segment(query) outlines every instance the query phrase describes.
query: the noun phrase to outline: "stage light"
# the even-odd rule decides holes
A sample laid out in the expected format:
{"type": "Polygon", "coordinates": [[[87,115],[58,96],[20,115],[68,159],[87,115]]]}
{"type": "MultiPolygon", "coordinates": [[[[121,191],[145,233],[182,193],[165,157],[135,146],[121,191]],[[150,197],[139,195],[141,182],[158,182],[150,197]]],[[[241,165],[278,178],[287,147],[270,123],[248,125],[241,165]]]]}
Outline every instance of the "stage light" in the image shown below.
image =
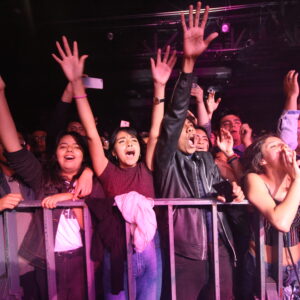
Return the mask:
{"type": "Polygon", "coordinates": [[[227,33],[230,32],[230,23],[226,22],[225,22],[224,23],[223,22],[221,26],[221,30],[223,33],[227,33]]]}

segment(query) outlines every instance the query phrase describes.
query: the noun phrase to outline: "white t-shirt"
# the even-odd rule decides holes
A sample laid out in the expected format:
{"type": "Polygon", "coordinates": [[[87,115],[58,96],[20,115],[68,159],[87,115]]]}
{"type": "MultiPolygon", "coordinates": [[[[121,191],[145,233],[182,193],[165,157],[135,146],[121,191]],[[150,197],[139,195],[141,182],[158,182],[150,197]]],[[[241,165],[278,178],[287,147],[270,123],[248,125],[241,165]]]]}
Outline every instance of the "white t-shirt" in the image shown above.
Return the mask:
{"type": "MultiPolygon", "coordinates": [[[[83,246],[80,231],[80,227],[76,217],[72,210],[73,209],[64,209],[60,216],[57,230],[55,238],[55,242],[54,251],[56,252],[60,252],[73,250],[79,248],[83,246]]],[[[66,184],[69,185],[69,192],[73,191],[75,187],[75,183],[72,187],[69,181],[65,181],[66,184]]]]}
{"type": "Polygon", "coordinates": [[[54,251],[59,252],[73,250],[79,248],[83,246],[80,231],[80,227],[75,215],[71,209],[64,209],[60,217],[56,234],[54,251]]]}

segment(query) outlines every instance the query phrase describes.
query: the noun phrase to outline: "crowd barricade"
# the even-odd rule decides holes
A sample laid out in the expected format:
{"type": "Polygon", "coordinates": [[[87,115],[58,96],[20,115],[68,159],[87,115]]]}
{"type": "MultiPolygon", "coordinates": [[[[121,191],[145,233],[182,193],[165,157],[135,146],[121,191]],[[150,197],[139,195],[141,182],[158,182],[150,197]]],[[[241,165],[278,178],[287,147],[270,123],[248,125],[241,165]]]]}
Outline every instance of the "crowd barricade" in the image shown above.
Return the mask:
{"type": "MultiPolygon", "coordinates": [[[[4,211],[0,216],[0,299],[22,299],[22,290],[20,285],[17,248],[16,219],[16,214],[23,209],[41,209],[41,201],[22,201],[19,205],[16,210],[10,211],[4,211]]],[[[64,202],[58,203],[57,208],[61,208],[65,207],[69,208],[74,207],[83,207],[84,231],[85,247],[86,269],[86,278],[88,299],[95,299],[94,265],[90,257],[90,253],[92,229],[91,219],[89,211],[84,201],[68,201],[64,202]]],[[[47,273],[48,291],[49,299],[53,300],[57,300],[55,266],[54,243],[52,213],[52,209],[43,209],[46,258],[47,266],[47,273]]]]}
{"type": "MultiPolygon", "coordinates": [[[[41,208],[41,203],[38,201],[22,201],[16,210],[0,212],[0,299],[22,299],[22,289],[20,285],[18,262],[16,230],[16,214],[20,211],[25,208],[39,209],[43,209],[46,256],[47,265],[48,287],[49,300],[57,300],[55,266],[53,227],[52,216],[52,209],[45,209],[41,208]]],[[[215,291],[215,300],[220,300],[219,256],[218,241],[218,207],[225,205],[248,205],[248,201],[225,203],[210,199],[195,199],[191,198],[181,199],[155,199],[155,206],[167,206],[168,211],[169,249],[170,270],[171,282],[171,292],[172,300],[176,300],[176,287],[173,217],[173,206],[205,206],[211,208],[213,236],[213,251],[215,291]]],[[[273,278],[266,277],[264,258],[264,221],[262,216],[258,216],[256,224],[258,225],[256,230],[257,262],[259,269],[257,276],[259,279],[259,293],[256,299],[265,300],[276,300],[282,299],[282,274],[281,267],[283,243],[282,233],[278,232],[278,245],[276,269],[273,278]]],[[[84,219],[84,230],[86,266],[86,272],[87,292],[89,300],[94,300],[96,296],[95,291],[94,265],[90,257],[92,227],[90,213],[84,201],[65,201],[57,204],[57,208],[68,207],[82,207],[84,219]]],[[[133,292],[134,288],[134,280],[132,280],[132,258],[133,250],[130,233],[130,225],[126,222],[126,235],[128,278],[128,286],[129,300],[134,300],[133,292]]]]}

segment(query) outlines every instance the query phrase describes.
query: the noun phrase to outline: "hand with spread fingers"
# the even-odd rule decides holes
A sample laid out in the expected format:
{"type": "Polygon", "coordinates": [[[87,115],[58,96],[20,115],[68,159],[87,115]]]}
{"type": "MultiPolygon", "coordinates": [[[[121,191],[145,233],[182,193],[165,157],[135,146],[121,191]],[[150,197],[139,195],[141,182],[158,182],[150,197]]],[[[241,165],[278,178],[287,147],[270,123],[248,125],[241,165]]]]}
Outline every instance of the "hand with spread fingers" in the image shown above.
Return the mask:
{"type": "Polygon", "coordinates": [[[88,55],[84,55],[80,57],[79,56],[78,50],[78,46],[76,41],[73,42],[73,49],[70,48],[67,38],[64,35],[62,38],[63,48],[59,42],[56,42],[57,49],[59,53],[59,56],[52,54],[52,56],[60,65],[65,75],[70,82],[72,82],[82,78],[83,74],[84,66],[86,58],[87,60],[88,55]]]}
{"type": "Polygon", "coordinates": [[[201,2],[197,2],[196,11],[195,17],[193,14],[193,5],[189,6],[188,26],[187,27],[184,15],[185,14],[181,14],[181,20],[183,31],[183,45],[184,57],[191,58],[195,60],[198,56],[204,52],[211,42],[213,40],[218,36],[217,32],[211,34],[204,40],[204,33],[208,17],[209,8],[207,5],[200,25],[200,18],[201,2]]]}
{"type": "Polygon", "coordinates": [[[161,57],[161,49],[158,49],[156,63],[153,58],[150,58],[152,76],[154,84],[166,85],[167,82],[169,78],[176,63],[177,58],[176,55],[176,50],[174,50],[170,57],[170,46],[168,45],[165,53],[163,59],[161,57]]]}
{"type": "Polygon", "coordinates": [[[217,140],[216,140],[218,148],[228,157],[232,156],[234,154],[233,147],[234,142],[231,133],[227,130],[223,128],[220,128],[220,133],[217,137],[217,140]]]}
{"type": "Polygon", "coordinates": [[[211,119],[214,112],[218,107],[221,101],[221,98],[217,98],[219,99],[215,100],[215,92],[210,92],[206,101],[206,106],[207,112],[209,116],[210,120],[211,119]]]}

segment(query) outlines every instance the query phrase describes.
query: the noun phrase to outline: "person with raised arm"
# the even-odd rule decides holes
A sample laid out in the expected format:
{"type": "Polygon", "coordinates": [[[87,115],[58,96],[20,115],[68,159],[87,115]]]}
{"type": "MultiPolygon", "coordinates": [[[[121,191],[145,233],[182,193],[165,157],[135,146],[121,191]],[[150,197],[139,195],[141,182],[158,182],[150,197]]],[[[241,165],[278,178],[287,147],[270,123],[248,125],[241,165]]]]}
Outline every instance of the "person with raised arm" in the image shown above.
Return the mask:
{"type": "MultiPolygon", "coordinates": [[[[152,121],[146,155],[146,164],[139,161],[140,157],[140,145],[138,140],[136,131],[132,128],[126,127],[116,129],[112,135],[110,145],[112,154],[116,161],[115,165],[105,157],[101,139],[96,128],[94,117],[87,99],[86,92],[82,82],[82,75],[84,67],[84,63],[87,55],[79,56],[78,51],[77,42],[74,42],[71,50],[66,37],[62,37],[63,47],[57,41],[56,45],[60,56],[53,54],[54,59],[59,63],[67,78],[72,84],[74,96],[81,121],[86,131],[91,158],[95,172],[103,186],[105,192],[108,197],[114,197],[134,191],[144,196],[153,198],[155,197],[152,174],[151,170],[153,166],[152,161],[153,155],[162,117],[163,117],[164,93],[165,85],[176,62],[175,52],[170,56],[170,47],[168,47],[163,59],[161,59],[161,50],[158,50],[157,58],[156,62],[151,58],[151,67],[154,84],[154,97],[152,121]]],[[[136,251],[133,255],[133,268],[135,271],[140,260],[142,271],[138,272],[134,272],[135,286],[135,295],[136,299],[159,299],[161,291],[161,258],[158,234],[156,232],[153,238],[143,251],[136,251]]],[[[127,295],[127,285],[121,282],[121,286],[110,279],[115,277],[110,275],[113,270],[112,252],[107,248],[104,255],[104,293],[106,299],[126,299],[127,295]]],[[[122,266],[119,266],[119,273],[122,272],[122,266]]]]}
{"type": "Polygon", "coordinates": [[[284,92],[286,97],[284,105],[283,111],[278,121],[277,132],[281,138],[291,149],[295,150],[298,155],[300,154],[299,143],[299,136],[300,136],[298,131],[299,123],[298,119],[299,119],[300,110],[298,110],[297,99],[298,101],[299,92],[298,73],[294,70],[290,70],[286,75],[284,79],[283,84],[284,92]]]}
{"type": "MultiPolygon", "coordinates": [[[[282,140],[275,135],[265,135],[260,137],[250,146],[246,149],[243,159],[246,172],[245,183],[245,190],[246,196],[249,201],[265,219],[264,225],[265,231],[265,256],[266,274],[272,277],[272,265],[277,260],[274,255],[273,248],[277,247],[276,236],[279,231],[283,232],[283,258],[282,262],[283,282],[283,299],[298,299],[300,296],[300,284],[299,280],[300,268],[300,211],[299,207],[300,201],[300,170],[296,161],[296,153],[289,148],[282,140]]],[[[244,264],[246,267],[243,290],[244,294],[242,299],[253,299],[255,277],[255,245],[254,240],[250,243],[249,253],[244,264]]]]}
{"type": "Polygon", "coordinates": [[[195,97],[196,104],[197,110],[197,125],[205,128],[209,136],[211,135],[211,122],[212,116],[214,112],[218,107],[221,101],[221,97],[216,100],[215,99],[215,92],[211,91],[208,95],[206,102],[204,102],[203,91],[203,89],[197,84],[193,83],[191,91],[191,95],[195,97]]]}
{"type": "MultiPolygon", "coordinates": [[[[195,17],[193,13],[193,6],[189,5],[188,26],[185,21],[184,15],[181,16],[183,32],[183,58],[182,71],[175,87],[171,103],[162,121],[161,131],[156,148],[154,165],[155,179],[155,184],[158,196],[164,198],[197,198],[212,197],[216,192],[212,185],[223,181],[210,153],[205,151],[196,152],[197,137],[194,126],[188,116],[188,110],[193,77],[193,70],[198,56],[202,54],[209,45],[211,41],[217,37],[218,33],[213,33],[204,38],[204,34],[209,8],[206,7],[202,21],[200,23],[200,15],[201,3],[197,2],[195,17]]],[[[213,295],[203,295],[209,281],[209,263],[211,234],[210,223],[206,221],[207,213],[206,209],[202,207],[175,207],[174,212],[174,232],[175,254],[176,284],[177,299],[211,299],[213,295]]],[[[220,256],[221,299],[233,299],[232,282],[233,262],[236,257],[230,229],[227,223],[226,216],[219,212],[221,222],[219,238],[220,256]]],[[[234,185],[233,192],[236,202],[242,200],[244,196],[239,186],[234,185]]]]}
{"type": "Polygon", "coordinates": [[[243,175],[243,170],[238,156],[234,154],[233,147],[234,144],[232,136],[229,131],[222,127],[218,136],[217,137],[216,143],[221,152],[217,153],[215,158],[215,162],[218,166],[222,177],[232,182],[233,181],[240,183],[243,175]],[[220,156],[226,157],[223,160],[220,156]]]}
{"type": "MultiPolygon", "coordinates": [[[[5,155],[9,165],[15,172],[35,193],[35,199],[42,201],[42,206],[46,208],[54,208],[59,201],[78,200],[77,195],[84,197],[84,189],[77,192],[74,191],[77,180],[84,170],[86,163],[87,151],[85,142],[79,134],[72,132],[62,132],[57,139],[55,151],[50,162],[44,168],[34,155],[20,144],[17,132],[3,90],[0,94],[0,135],[1,141],[6,151],[5,155]]],[[[81,300],[86,298],[85,268],[83,243],[80,232],[83,225],[81,208],[66,209],[56,209],[53,213],[54,237],[55,241],[54,246],[56,270],[57,292],[58,299],[70,298],[81,300]]],[[[38,299],[48,299],[45,244],[42,210],[36,210],[19,250],[19,255],[28,261],[35,269],[35,279],[39,288],[38,299]]],[[[96,181],[92,188],[98,197],[104,197],[101,187],[96,181]]]]}
{"type": "MultiPolygon", "coordinates": [[[[224,179],[228,179],[231,183],[233,181],[240,182],[242,175],[242,167],[239,161],[239,159],[235,154],[233,150],[234,142],[232,136],[229,131],[224,128],[221,128],[216,140],[216,144],[221,151],[215,154],[215,162],[219,168],[221,175],[224,179]]],[[[211,135],[211,120],[213,112],[217,109],[220,102],[221,102],[221,98],[219,98],[215,101],[215,92],[210,92],[205,106],[203,98],[203,91],[201,87],[197,85],[193,84],[191,91],[191,95],[195,96],[197,105],[197,125],[199,125],[195,127],[197,135],[204,137],[202,139],[198,139],[198,141],[196,145],[197,151],[207,151],[211,150],[208,144],[204,143],[207,147],[203,148],[202,144],[202,140],[207,141],[207,135],[209,139],[211,135]]]]}

